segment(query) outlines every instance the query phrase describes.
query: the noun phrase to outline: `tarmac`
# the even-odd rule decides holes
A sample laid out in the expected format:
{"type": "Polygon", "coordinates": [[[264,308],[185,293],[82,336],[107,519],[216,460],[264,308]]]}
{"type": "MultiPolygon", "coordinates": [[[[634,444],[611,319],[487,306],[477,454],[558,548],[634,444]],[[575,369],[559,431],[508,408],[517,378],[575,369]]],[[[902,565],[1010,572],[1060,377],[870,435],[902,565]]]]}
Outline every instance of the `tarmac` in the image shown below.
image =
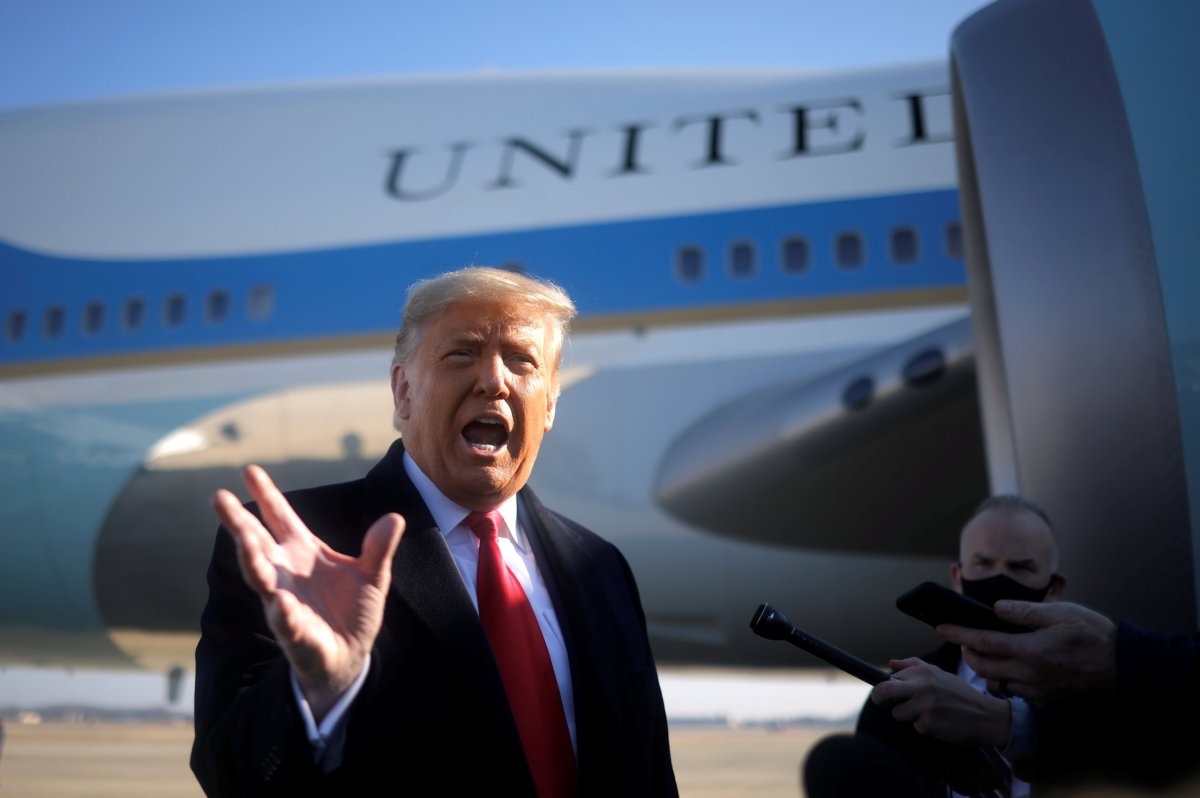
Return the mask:
{"type": "MultiPolygon", "coordinates": [[[[194,733],[190,723],[182,720],[175,723],[5,723],[5,742],[0,758],[0,795],[4,798],[204,798],[187,764],[194,733]]],[[[672,758],[681,798],[803,798],[799,780],[799,767],[810,746],[823,735],[844,730],[836,725],[791,725],[779,728],[671,727],[672,758]]]]}
{"type": "MultiPolygon", "coordinates": [[[[4,746],[0,758],[0,797],[5,798],[204,798],[188,767],[188,757],[193,737],[191,722],[180,720],[173,723],[115,722],[6,722],[4,746]]],[[[800,723],[777,727],[672,726],[670,731],[673,762],[681,798],[806,798],[800,783],[800,767],[810,747],[825,735],[850,730],[849,725],[800,723]]],[[[1165,792],[1133,792],[1097,785],[1084,790],[1054,793],[1054,798],[1189,798],[1200,795],[1200,782],[1165,792]]]]}

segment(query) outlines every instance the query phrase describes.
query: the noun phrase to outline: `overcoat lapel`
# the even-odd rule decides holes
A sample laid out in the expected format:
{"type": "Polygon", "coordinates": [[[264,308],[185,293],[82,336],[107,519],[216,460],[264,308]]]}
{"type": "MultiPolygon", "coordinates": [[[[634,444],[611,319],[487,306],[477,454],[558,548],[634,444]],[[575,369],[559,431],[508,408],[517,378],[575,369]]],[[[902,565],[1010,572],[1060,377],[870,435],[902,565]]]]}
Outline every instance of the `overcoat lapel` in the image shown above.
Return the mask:
{"type": "Polygon", "coordinates": [[[526,528],[529,533],[535,557],[553,603],[570,661],[575,709],[577,756],[584,792],[595,778],[594,769],[605,767],[604,756],[595,739],[597,730],[607,725],[601,718],[617,701],[611,685],[609,662],[612,657],[596,634],[605,625],[596,623],[599,609],[591,598],[605,595],[600,572],[578,534],[548,511],[527,486],[519,495],[522,501],[526,528]]]}
{"type": "Polygon", "coordinates": [[[471,690],[477,694],[481,714],[490,718],[497,728],[509,732],[504,735],[518,758],[522,755],[518,734],[493,655],[476,611],[443,536],[403,467],[403,446],[398,440],[389,451],[387,457],[367,476],[373,495],[386,496],[384,512],[400,512],[406,519],[406,529],[393,561],[391,599],[406,604],[443,649],[446,665],[459,673],[454,689],[471,690]]]}
{"type": "Polygon", "coordinates": [[[603,595],[602,586],[594,582],[600,577],[590,557],[573,530],[560,523],[541,503],[531,489],[525,488],[519,494],[535,558],[558,616],[574,677],[584,652],[579,648],[586,637],[593,609],[587,602],[587,597],[603,595]],[[563,589],[564,583],[571,586],[570,592],[563,589]]]}

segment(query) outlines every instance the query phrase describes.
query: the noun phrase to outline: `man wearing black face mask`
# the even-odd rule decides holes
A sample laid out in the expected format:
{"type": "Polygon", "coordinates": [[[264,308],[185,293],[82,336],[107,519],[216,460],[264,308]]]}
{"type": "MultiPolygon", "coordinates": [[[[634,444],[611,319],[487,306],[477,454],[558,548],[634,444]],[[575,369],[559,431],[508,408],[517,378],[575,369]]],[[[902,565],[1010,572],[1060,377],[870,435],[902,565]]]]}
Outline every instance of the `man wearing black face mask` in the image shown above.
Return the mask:
{"type": "Polygon", "coordinates": [[[1002,599],[1036,602],[1057,600],[1065,585],[1065,580],[1057,572],[1057,545],[1047,516],[1042,509],[1029,500],[1014,495],[1000,495],[984,500],[961,532],[959,561],[950,566],[951,581],[957,591],[990,607],[1002,599]]]}
{"type": "MultiPolygon", "coordinates": [[[[1026,742],[1017,738],[1028,728],[1028,708],[1021,699],[989,693],[986,681],[977,675],[963,659],[961,647],[947,644],[925,657],[891,661],[894,678],[875,687],[860,716],[855,735],[878,739],[900,753],[920,777],[925,796],[998,795],[1015,798],[1030,795],[1030,785],[1007,772],[1005,768],[976,772],[980,760],[963,755],[965,751],[981,745],[1003,753],[1026,742]]],[[[1051,602],[1059,598],[1067,581],[1057,571],[1057,545],[1046,513],[1034,503],[1016,495],[997,495],[982,502],[961,532],[959,560],[949,567],[954,589],[989,606],[1002,599],[1051,602]]]]}

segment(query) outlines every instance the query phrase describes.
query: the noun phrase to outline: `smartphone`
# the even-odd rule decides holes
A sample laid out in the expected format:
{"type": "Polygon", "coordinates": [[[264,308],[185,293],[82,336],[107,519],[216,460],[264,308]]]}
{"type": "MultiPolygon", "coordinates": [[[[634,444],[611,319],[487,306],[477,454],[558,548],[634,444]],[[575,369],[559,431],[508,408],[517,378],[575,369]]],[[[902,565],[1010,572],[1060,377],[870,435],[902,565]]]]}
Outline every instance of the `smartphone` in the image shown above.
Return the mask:
{"type": "Polygon", "coordinates": [[[936,582],[926,581],[906,592],[896,600],[896,606],[903,612],[934,627],[944,623],[973,628],[1012,633],[1020,633],[1032,631],[1031,627],[1015,625],[1000,619],[991,608],[936,582]]]}
{"type": "Polygon", "coordinates": [[[758,607],[750,623],[752,630],[760,636],[770,639],[785,639],[846,673],[859,679],[873,686],[890,678],[890,673],[878,668],[864,660],[844,651],[821,639],[792,625],[784,615],[769,604],[763,604],[758,607]]]}

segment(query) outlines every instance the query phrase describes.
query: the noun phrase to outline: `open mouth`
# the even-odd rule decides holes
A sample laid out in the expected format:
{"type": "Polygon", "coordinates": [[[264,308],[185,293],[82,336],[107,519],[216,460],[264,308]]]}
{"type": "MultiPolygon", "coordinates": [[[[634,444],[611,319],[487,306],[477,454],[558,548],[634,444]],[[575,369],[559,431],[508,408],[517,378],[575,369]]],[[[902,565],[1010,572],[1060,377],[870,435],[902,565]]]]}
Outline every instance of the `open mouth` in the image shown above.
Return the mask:
{"type": "Polygon", "coordinates": [[[488,453],[494,453],[505,445],[509,437],[509,433],[506,427],[499,419],[489,418],[481,418],[468,423],[463,429],[461,434],[470,446],[477,451],[488,453]]]}

